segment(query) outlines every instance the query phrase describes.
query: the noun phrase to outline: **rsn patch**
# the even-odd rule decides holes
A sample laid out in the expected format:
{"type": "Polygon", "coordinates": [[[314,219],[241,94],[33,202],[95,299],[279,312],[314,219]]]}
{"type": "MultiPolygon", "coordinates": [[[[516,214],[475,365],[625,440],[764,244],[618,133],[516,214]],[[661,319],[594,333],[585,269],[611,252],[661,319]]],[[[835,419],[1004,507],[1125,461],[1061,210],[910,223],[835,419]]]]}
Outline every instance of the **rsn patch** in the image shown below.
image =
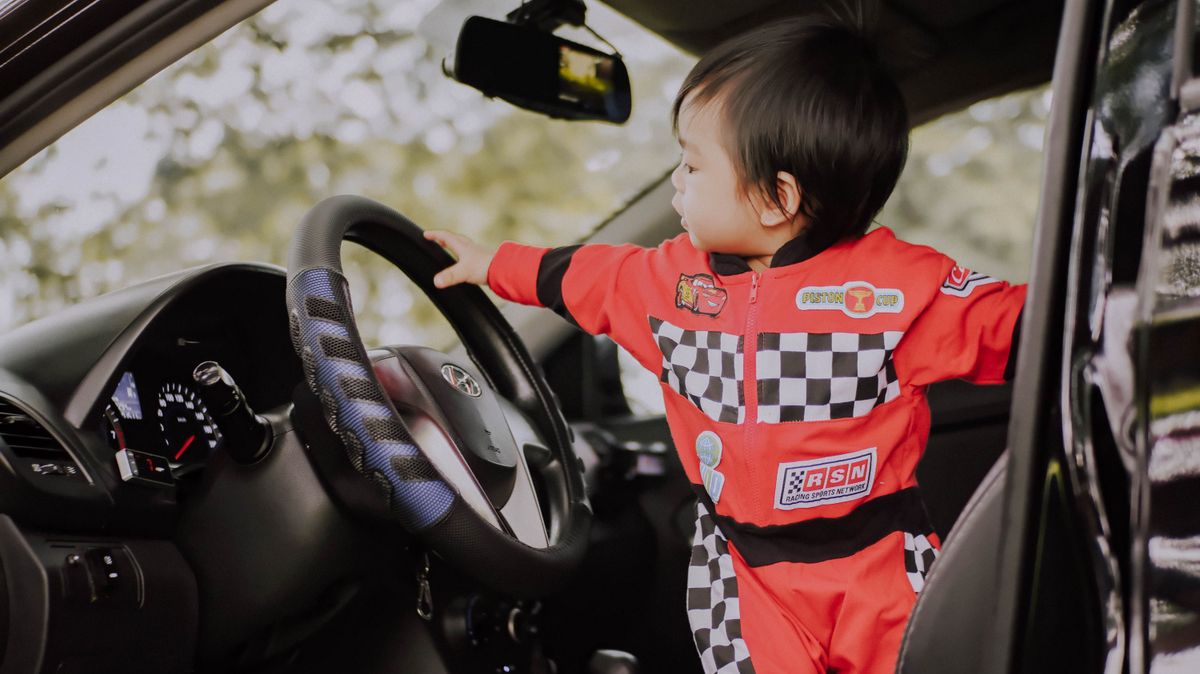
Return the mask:
{"type": "Polygon", "coordinates": [[[956,265],[949,272],[940,289],[943,294],[959,297],[968,297],[976,287],[999,282],[997,279],[978,272],[974,272],[967,268],[956,265]]]}
{"type": "Polygon", "coordinates": [[[800,289],[796,296],[796,305],[801,310],[839,310],[852,318],[868,318],[879,313],[900,313],[904,307],[904,294],[899,289],[885,288],[877,288],[869,283],[861,281],[852,281],[841,285],[831,286],[807,286],[800,289]]]}
{"type": "Polygon", "coordinates": [[[876,466],[876,447],[850,453],[808,461],[781,463],[778,467],[775,508],[785,510],[813,507],[859,499],[868,495],[871,491],[874,481],[876,466]]]}

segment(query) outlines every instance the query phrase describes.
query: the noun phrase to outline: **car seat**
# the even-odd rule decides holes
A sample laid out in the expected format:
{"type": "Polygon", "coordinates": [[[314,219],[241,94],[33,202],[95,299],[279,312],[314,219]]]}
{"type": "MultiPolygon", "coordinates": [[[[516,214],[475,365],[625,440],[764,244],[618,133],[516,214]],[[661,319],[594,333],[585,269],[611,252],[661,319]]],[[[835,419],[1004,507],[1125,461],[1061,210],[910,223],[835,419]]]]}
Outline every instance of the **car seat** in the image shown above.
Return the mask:
{"type": "Polygon", "coordinates": [[[1007,458],[1007,451],[1001,455],[975,491],[945,541],[940,555],[931,568],[908,623],[897,663],[898,674],[923,674],[973,671],[977,666],[981,647],[990,636],[996,605],[995,581],[1000,550],[1007,458]]]}

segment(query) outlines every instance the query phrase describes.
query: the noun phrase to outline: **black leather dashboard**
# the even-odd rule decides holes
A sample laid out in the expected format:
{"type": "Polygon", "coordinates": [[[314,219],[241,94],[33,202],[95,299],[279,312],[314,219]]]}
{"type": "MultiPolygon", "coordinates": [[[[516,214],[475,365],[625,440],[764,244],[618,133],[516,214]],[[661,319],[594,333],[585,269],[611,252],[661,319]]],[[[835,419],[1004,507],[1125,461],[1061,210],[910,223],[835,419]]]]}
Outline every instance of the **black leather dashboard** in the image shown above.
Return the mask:
{"type": "Polygon", "coordinates": [[[182,271],[94,299],[0,335],[0,570],[0,673],[46,671],[185,671],[194,663],[200,600],[194,566],[176,544],[178,524],[189,500],[200,499],[206,458],[223,438],[194,393],[191,371],[201,361],[216,360],[235,378],[252,407],[266,414],[284,409],[302,375],[289,340],[284,300],[285,274],[279,267],[242,263],[213,265],[182,271]],[[174,484],[152,485],[123,481],[114,454],[125,447],[171,460],[174,484]]]}
{"type": "Polygon", "coordinates": [[[110,418],[119,416],[125,443],[152,454],[167,453],[157,417],[159,399],[189,387],[191,369],[203,360],[217,360],[232,374],[255,409],[266,410],[284,405],[301,374],[287,335],[283,269],[266,265],[224,264],[183,271],[88,301],[0,336],[0,397],[42,426],[60,444],[65,456],[58,460],[47,451],[20,451],[0,438],[0,511],[25,524],[66,530],[168,533],[170,517],[145,511],[170,507],[174,495],[121,484],[113,457],[121,442],[115,440],[110,418]],[[117,389],[127,390],[132,382],[140,392],[136,414],[127,398],[114,405],[117,389]],[[50,463],[75,464],[76,470],[33,470],[50,463]]]}

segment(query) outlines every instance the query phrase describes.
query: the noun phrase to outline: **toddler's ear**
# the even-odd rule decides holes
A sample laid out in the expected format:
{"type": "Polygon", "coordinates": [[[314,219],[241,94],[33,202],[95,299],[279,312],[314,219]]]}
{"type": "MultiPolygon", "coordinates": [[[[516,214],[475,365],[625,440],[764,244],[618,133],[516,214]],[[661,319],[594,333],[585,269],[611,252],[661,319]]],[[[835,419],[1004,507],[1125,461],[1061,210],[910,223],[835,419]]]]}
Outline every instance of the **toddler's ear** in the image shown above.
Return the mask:
{"type": "Polygon", "coordinates": [[[769,227],[792,222],[799,210],[802,192],[794,176],[787,172],[781,171],[777,173],[776,192],[779,198],[779,204],[768,198],[764,198],[764,205],[760,212],[760,221],[763,226],[769,227]],[[782,203],[783,209],[779,208],[782,203]]]}

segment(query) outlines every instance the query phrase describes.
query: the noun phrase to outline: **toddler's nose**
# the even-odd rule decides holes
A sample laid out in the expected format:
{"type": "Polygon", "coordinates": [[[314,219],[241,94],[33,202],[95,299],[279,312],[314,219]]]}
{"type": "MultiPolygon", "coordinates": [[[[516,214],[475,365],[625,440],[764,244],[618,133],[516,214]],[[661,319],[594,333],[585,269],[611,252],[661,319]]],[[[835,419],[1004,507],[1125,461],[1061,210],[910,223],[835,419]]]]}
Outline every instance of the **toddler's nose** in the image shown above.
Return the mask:
{"type": "Polygon", "coordinates": [[[684,182],[682,178],[682,174],[683,168],[681,162],[672,172],[670,177],[671,183],[675,190],[672,200],[672,206],[681,216],[682,214],[680,202],[684,188],[684,182]]]}

